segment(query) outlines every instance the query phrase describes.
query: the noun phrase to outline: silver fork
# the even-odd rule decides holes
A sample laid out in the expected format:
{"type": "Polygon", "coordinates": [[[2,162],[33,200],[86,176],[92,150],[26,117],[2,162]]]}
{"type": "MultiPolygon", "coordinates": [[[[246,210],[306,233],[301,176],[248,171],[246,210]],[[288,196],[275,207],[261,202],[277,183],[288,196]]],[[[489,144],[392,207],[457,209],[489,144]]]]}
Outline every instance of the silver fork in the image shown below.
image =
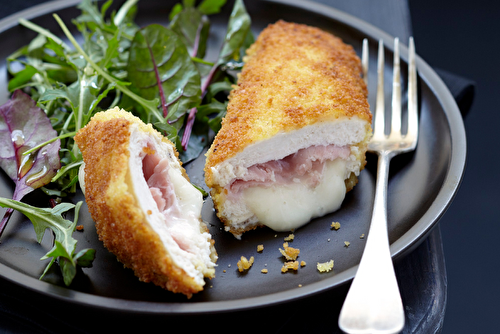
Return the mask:
{"type": "MultiPolygon", "coordinates": [[[[394,59],[391,125],[390,134],[386,135],[385,126],[384,83],[384,46],[382,41],[379,42],[378,59],[378,75],[376,104],[373,135],[369,143],[368,150],[378,155],[378,163],[374,205],[371,223],[364,251],[356,274],[342,308],[339,319],[339,326],[345,333],[398,333],[403,329],[405,316],[402,302],[395,274],[390,252],[387,224],[387,189],[390,159],[396,155],[414,150],[417,144],[418,136],[417,91],[417,77],[415,59],[415,48],[413,38],[409,40],[408,101],[408,129],[406,134],[401,133],[401,95],[400,72],[399,41],[396,37],[394,44],[394,59]]],[[[362,62],[366,81],[368,66],[368,45],[366,39],[363,43],[363,49],[362,62]]]]}

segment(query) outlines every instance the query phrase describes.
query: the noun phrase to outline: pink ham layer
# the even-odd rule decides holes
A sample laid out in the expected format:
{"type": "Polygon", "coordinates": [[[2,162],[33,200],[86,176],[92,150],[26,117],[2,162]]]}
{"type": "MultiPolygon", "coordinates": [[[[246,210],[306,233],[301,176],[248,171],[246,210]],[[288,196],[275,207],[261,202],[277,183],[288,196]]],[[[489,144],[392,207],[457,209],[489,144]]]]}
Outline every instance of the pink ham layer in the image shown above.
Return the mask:
{"type": "Polygon", "coordinates": [[[242,177],[234,180],[229,186],[229,196],[238,196],[244,189],[255,186],[268,187],[275,184],[284,185],[299,182],[308,184],[311,188],[317,186],[321,179],[325,162],[339,158],[344,159],[348,158],[350,154],[350,148],[347,146],[339,146],[333,144],[329,145],[313,146],[298,151],[282,159],[270,161],[249,167],[247,173],[242,177]]]}
{"type": "Polygon", "coordinates": [[[179,206],[178,206],[175,193],[175,189],[170,181],[169,172],[169,162],[167,158],[161,158],[156,154],[146,154],[143,158],[142,162],[143,166],[143,172],[144,176],[154,200],[156,203],[159,210],[165,217],[165,222],[172,237],[182,250],[190,251],[190,246],[189,241],[179,229],[181,226],[176,223],[181,215],[179,206]]]}

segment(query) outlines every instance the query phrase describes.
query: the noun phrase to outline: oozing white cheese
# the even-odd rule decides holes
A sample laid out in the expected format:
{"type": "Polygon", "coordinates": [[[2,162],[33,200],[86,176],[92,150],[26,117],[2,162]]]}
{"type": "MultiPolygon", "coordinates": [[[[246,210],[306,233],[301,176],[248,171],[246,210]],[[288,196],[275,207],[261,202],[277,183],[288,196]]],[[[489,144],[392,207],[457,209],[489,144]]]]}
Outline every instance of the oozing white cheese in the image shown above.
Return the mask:
{"type": "Polygon", "coordinates": [[[312,218],[319,217],[325,214],[339,209],[344,199],[346,191],[345,185],[346,167],[346,162],[340,158],[335,160],[326,162],[321,182],[314,189],[303,183],[293,183],[282,185],[274,185],[268,188],[255,186],[248,188],[243,191],[243,197],[247,207],[252,211],[261,223],[276,231],[288,231],[299,227],[309,222],[312,218]]]}
{"type": "Polygon", "coordinates": [[[196,189],[182,174],[178,169],[170,168],[168,172],[170,180],[174,187],[182,217],[188,221],[191,226],[199,226],[199,219],[203,204],[203,198],[201,192],[196,189]]]}

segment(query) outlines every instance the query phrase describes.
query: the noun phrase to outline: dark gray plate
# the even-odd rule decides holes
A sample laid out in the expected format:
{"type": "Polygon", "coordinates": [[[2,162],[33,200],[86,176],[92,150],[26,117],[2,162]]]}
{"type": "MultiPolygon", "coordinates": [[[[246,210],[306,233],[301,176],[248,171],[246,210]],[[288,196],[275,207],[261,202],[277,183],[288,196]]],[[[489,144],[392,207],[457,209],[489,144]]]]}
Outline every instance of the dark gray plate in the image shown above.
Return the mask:
{"type": "MultiPolygon", "coordinates": [[[[353,278],[366,240],[359,237],[363,234],[367,235],[373,201],[376,160],[369,155],[367,168],[361,174],[358,185],[347,196],[339,211],[312,222],[295,232],[295,239],[290,245],[301,250],[299,259],[308,264],[294,273],[280,273],[283,262],[279,249],[288,233],[277,233],[265,228],[246,233],[240,241],[221,229],[221,224],[214,215],[211,200],[204,203],[203,218],[209,223],[219,256],[216,278],[207,282],[206,289],[189,300],[182,295],[176,295],[150,284],[139,282],[130,269],[125,269],[102,245],[97,237],[93,223],[84,204],[79,221],[84,225],[84,232],[75,232],[79,249],[90,247],[96,249],[96,259],[92,268],[81,271],[70,288],[65,287],[57,271],[49,273],[43,281],[37,280],[47,263],[38,260],[51,248],[51,235],[47,233],[41,245],[37,244],[32,225],[25,217],[15,212],[0,243],[0,275],[35,292],[70,302],[128,312],[140,312],[160,314],[205,313],[249,308],[284,302],[313,294],[342,285],[353,278]],[[247,273],[242,274],[237,271],[236,264],[241,255],[255,258],[255,263],[247,273]],[[328,273],[319,273],[315,263],[335,260],[334,270],[328,273]],[[334,220],[341,223],[340,231],[331,230],[330,225],[334,220]],[[255,250],[260,243],[266,247],[261,254],[255,250]],[[263,268],[269,269],[267,274],[260,273],[263,268]],[[350,242],[350,246],[345,248],[344,241],[350,242]]],[[[388,193],[389,232],[393,257],[397,260],[416,247],[433,228],[453,199],[463,175],[466,156],[466,141],[461,115],[449,91],[432,69],[419,57],[417,64],[419,72],[420,140],[416,152],[393,158],[388,193]]],[[[334,33],[353,46],[359,54],[362,39],[366,37],[370,42],[371,79],[375,77],[376,43],[381,38],[388,47],[386,54],[386,83],[391,81],[392,37],[365,22],[328,7],[304,1],[247,1],[247,8],[253,20],[252,29],[257,35],[266,25],[280,19],[313,25],[334,33]]],[[[24,17],[49,29],[58,35],[62,34],[50,13],[57,12],[67,23],[80,12],[72,6],[80,1],[58,1],[35,7],[0,21],[0,104],[8,99],[5,57],[34,38],[33,32],[17,25],[17,19],[24,17]]],[[[142,1],[139,7],[138,22],[142,25],[149,23],[165,23],[174,1],[142,1]]],[[[209,56],[214,57],[218,52],[226,26],[231,5],[226,11],[212,18],[213,24],[209,56]]],[[[194,182],[203,184],[203,172],[204,156],[185,166],[194,182]]],[[[11,180],[2,172],[0,176],[0,196],[11,197],[13,187],[11,180]]],[[[407,48],[402,48],[403,76],[406,80],[407,48]]],[[[27,196],[26,201],[43,205],[40,195],[27,196]]],[[[375,91],[375,81],[369,80],[370,91],[375,91]]],[[[83,199],[82,195],[74,197],[74,201],[83,199]]],[[[389,83],[386,90],[389,98],[389,83]]]]}

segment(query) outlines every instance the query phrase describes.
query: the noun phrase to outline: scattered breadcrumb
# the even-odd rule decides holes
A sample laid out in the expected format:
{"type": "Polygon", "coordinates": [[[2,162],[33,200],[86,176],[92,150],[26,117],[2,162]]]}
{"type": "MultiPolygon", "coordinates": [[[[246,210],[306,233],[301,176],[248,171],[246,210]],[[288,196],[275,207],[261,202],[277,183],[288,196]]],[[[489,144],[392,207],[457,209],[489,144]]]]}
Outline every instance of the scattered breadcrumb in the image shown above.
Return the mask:
{"type": "Polygon", "coordinates": [[[345,241],[344,240],[344,244],[346,248],[349,247],[350,243],[351,242],[345,241]]]}
{"type": "Polygon", "coordinates": [[[77,227],[76,225],[76,230],[79,231],[83,231],[84,227],[83,225],[78,225],[77,227]]]}
{"type": "Polygon", "coordinates": [[[299,284],[298,286],[299,288],[302,287],[302,284],[299,284]]]}
{"type": "Polygon", "coordinates": [[[268,273],[268,269],[263,269],[262,268],[261,273],[266,274],[268,273]]]}
{"type": "Polygon", "coordinates": [[[306,263],[305,261],[301,261],[300,263],[301,267],[303,267],[307,264],[306,263]]]}
{"type": "Polygon", "coordinates": [[[299,262],[297,261],[289,261],[284,263],[282,269],[281,267],[281,272],[284,273],[288,271],[289,270],[298,270],[299,264],[299,262]]]}
{"type": "Polygon", "coordinates": [[[336,230],[340,229],[341,226],[339,222],[332,222],[331,224],[331,228],[332,228],[336,230]]]}
{"type": "Polygon", "coordinates": [[[331,259],[330,261],[322,263],[317,263],[317,268],[319,272],[328,272],[333,269],[334,263],[333,259],[332,261],[331,259]]]}
{"type": "Polygon", "coordinates": [[[286,241],[283,245],[284,249],[279,249],[282,255],[288,260],[296,260],[300,252],[300,250],[292,247],[289,247],[287,242],[286,241]]]}
{"type": "Polygon", "coordinates": [[[260,244],[262,245],[258,245],[257,248],[257,252],[262,252],[264,249],[264,245],[260,244]]]}
{"type": "Polygon", "coordinates": [[[365,235],[366,234],[362,234],[360,237],[360,239],[364,239],[365,235]]]}
{"type": "Polygon", "coordinates": [[[284,241],[293,241],[295,236],[294,236],[293,232],[292,234],[289,234],[286,238],[285,236],[284,241]]]}
{"type": "Polygon", "coordinates": [[[252,255],[249,260],[246,257],[242,256],[241,257],[241,258],[237,263],[238,268],[239,272],[243,272],[244,271],[250,269],[254,262],[254,258],[252,255]]]}

